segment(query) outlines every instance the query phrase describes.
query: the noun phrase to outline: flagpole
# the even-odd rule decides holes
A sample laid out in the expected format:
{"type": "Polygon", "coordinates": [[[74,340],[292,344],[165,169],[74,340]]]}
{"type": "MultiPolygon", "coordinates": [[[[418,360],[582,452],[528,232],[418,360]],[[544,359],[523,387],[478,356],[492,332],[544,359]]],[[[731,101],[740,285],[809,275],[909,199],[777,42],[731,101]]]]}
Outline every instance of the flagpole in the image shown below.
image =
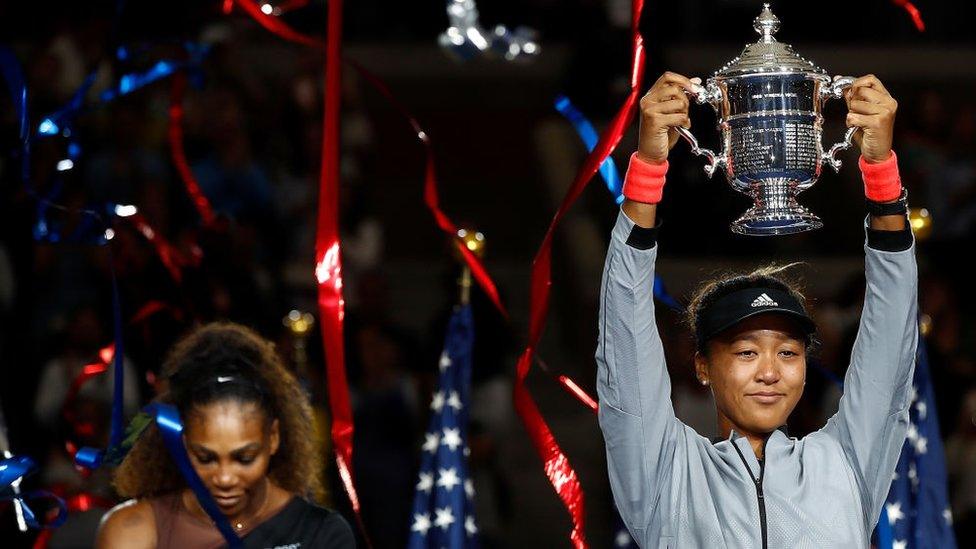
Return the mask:
{"type": "MultiPolygon", "coordinates": [[[[482,232],[469,228],[462,228],[457,231],[457,237],[462,245],[470,251],[478,258],[483,258],[485,249],[485,238],[482,232]]],[[[455,251],[455,257],[462,262],[462,271],[461,276],[458,280],[459,292],[459,303],[462,307],[470,304],[470,293],[473,282],[472,272],[468,265],[457,251],[455,251]]]]}

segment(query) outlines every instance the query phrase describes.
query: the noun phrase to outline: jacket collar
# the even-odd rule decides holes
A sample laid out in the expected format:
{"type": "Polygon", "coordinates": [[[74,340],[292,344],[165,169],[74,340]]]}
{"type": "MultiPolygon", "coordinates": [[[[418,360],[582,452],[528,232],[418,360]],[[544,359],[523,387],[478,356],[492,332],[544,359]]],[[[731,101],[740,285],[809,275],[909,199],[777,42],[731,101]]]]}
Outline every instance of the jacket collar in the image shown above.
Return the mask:
{"type": "MultiPolygon", "coordinates": [[[[733,429],[730,433],[729,437],[725,438],[719,437],[711,437],[710,441],[713,445],[726,440],[731,441],[744,436],[738,433],[733,429]]],[[[781,432],[787,438],[791,438],[788,430],[788,426],[785,424],[777,428],[770,434],[770,439],[777,432],[781,432]]]]}
{"type": "MultiPolygon", "coordinates": [[[[736,450],[741,456],[746,463],[754,479],[759,478],[761,471],[761,466],[749,441],[745,436],[732,430],[728,438],[724,439],[713,440],[713,444],[718,442],[727,441],[734,446],[736,450]]],[[[772,432],[765,441],[764,452],[764,459],[773,451],[786,445],[790,439],[785,424],[772,432]]]]}

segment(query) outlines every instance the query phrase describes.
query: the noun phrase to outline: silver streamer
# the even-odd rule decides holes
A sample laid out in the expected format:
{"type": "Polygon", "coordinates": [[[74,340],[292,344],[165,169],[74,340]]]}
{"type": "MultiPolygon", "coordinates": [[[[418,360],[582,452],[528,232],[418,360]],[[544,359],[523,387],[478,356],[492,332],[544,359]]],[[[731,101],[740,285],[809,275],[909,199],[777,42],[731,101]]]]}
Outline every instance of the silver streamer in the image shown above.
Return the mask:
{"type": "Polygon", "coordinates": [[[540,49],[535,31],[525,27],[518,27],[513,31],[502,25],[496,26],[491,32],[481,26],[477,7],[474,0],[447,0],[447,12],[450,25],[439,37],[438,41],[441,47],[461,60],[467,60],[483,54],[498,56],[510,61],[530,59],[538,55],[540,49]]]}

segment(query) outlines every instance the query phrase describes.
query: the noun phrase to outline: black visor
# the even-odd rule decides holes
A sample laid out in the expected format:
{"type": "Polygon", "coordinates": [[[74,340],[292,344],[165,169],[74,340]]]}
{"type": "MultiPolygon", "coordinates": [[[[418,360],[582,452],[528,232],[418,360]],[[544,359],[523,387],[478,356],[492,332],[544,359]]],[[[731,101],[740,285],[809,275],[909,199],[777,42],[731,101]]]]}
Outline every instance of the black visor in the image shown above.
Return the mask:
{"type": "Polygon", "coordinates": [[[788,293],[778,289],[758,287],[753,287],[736,291],[722,297],[701,311],[696,320],[696,338],[699,348],[703,348],[706,341],[717,334],[750,317],[767,313],[780,313],[790,317],[796,321],[805,335],[810,335],[816,332],[816,325],[806,313],[800,303],[788,293]]]}

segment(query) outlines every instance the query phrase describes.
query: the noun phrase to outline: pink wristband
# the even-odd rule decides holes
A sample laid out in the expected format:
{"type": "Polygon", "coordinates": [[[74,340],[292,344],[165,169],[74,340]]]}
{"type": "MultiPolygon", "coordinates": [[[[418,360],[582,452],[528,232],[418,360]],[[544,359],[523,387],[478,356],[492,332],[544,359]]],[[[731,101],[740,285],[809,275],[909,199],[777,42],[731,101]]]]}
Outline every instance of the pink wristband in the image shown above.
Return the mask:
{"type": "Polygon", "coordinates": [[[654,164],[640,160],[636,152],[631,156],[622,191],[624,196],[631,200],[642,203],[655,204],[659,203],[662,198],[663,190],[669,165],[666,159],[663,164],[654,164]]]}
{"type": "Polygon", "coordinates": [[[901,195],[902,187],[898,168],[896,152],[892,151],[890,157],[885,161],[878,163],[868,163],[862,155],[859,160],[859,164],[865,188],[865,195],[867,199],[876,202],[887,202],[898,199],[901,195]]]}

